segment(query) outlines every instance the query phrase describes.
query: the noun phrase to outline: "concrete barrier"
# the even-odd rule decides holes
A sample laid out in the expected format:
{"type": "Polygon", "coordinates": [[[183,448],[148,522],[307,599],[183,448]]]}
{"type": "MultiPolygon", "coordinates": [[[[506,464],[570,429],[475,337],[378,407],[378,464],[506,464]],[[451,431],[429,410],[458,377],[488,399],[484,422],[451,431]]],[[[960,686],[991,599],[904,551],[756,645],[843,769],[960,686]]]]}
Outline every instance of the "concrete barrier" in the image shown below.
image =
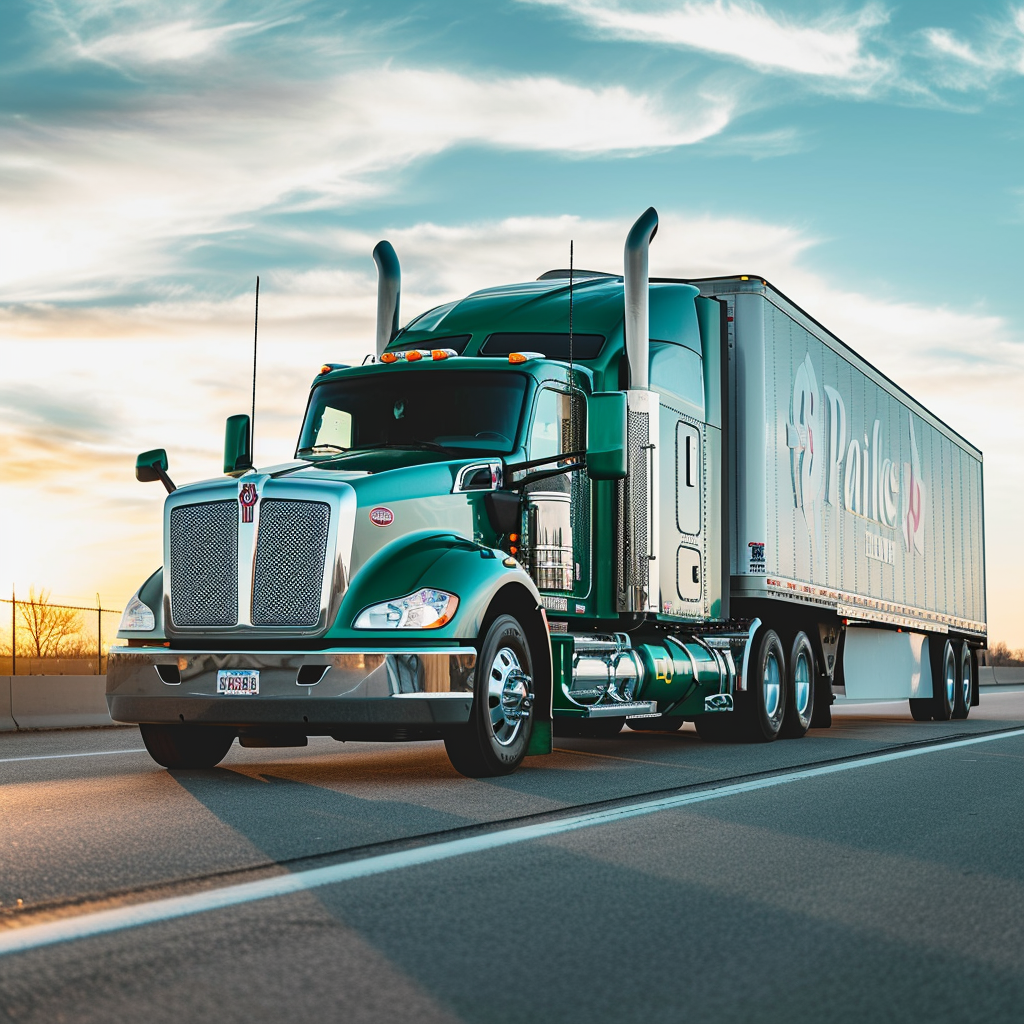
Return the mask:
{"type": "Polygon", "coordinates": [[[980,686],[1005,685],[1024,685],[1024,666],[1019,667],[1003,666],[982,666],[978,668],[980,686]]]}
{"type": "Polygon", "coordinates": [[[11,702],[11,677],[7,676],[0,676],[0,731],[16,731],[17,725],[12,715],[11,702]]]}
{"type": "Polygon", "coordinates": [[[10,676],[10,703],[11,717],[19,730],[89,727],[114,725],[108,714],[105,698],[106,676],[10,676]]]}

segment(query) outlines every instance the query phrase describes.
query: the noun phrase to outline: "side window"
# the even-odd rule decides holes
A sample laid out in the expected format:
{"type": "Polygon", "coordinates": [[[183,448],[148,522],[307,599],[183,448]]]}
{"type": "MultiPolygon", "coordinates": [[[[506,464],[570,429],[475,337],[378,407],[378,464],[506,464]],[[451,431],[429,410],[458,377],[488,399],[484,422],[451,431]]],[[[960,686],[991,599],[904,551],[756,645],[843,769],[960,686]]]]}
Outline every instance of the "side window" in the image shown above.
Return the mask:
{"type": "Polygon", "coordinates": [[[585,435],[582,406],[578,399],[573,401],[570,415],[570,398],[568,394],[548,388],[543,388],[537,399],[533,422],[530,433],[528,459],[535,460],[553,457],[583,447],[577,440],[585,435]]]}
{"type": "Polygon", "coordinates": [[[700,432],[694,427],[680,420],[676,428],[676,501],[677,527],[679,532],[694,535],[700,534],[701,525],[702,457],[700,432]]]}
{"type": "Polygon", "coordinates": [[[317,430],[315,444],[327,444],[345,448],[351,447],[352,441],[352,416],[350,412],[329,407],[325,407],[317,430]]]}

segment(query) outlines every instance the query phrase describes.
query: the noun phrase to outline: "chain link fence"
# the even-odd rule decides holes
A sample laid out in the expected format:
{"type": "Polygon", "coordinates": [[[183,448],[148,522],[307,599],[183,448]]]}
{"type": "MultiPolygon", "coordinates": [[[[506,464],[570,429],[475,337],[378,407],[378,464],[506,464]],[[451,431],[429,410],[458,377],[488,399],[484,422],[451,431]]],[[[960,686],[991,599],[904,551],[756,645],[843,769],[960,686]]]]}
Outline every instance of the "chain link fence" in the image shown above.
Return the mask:
{"type": "Polygon", "coordinates": [[[0,599],[0,675],[102,675],[106,674],[107,652],[115,640],[122,610],[103,608],[98,595],[95,607],[52,603],[44,590],[38,596],[32,591],[27,599],[14,596],[0,599]]]}

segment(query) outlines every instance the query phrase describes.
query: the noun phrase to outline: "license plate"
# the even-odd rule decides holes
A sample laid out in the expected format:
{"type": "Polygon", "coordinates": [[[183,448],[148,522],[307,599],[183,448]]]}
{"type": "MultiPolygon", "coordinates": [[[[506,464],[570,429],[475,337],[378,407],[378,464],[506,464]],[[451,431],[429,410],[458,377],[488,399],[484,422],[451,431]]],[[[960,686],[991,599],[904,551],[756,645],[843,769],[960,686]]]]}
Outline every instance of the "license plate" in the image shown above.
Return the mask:
{"type": "Polygon", "coordinates": [[[217,677],[217,693],[228,695],[259,695],[259,670],[233,669],[231,670],[219,670],[217,677]]]}

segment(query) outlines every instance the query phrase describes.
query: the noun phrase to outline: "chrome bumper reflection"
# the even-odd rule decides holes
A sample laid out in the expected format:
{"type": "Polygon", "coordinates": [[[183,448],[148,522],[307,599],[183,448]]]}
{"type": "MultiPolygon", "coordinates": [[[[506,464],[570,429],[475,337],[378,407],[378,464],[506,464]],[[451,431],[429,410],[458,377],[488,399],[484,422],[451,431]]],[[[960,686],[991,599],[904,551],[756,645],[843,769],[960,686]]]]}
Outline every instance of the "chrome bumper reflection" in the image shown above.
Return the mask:
{"type": "Polygon", "coordinates": [[[350,650],[247,652],[182,651],[156,647],[111,649],[109,653],[106,692],[109,697],[163,697],[226,700],[235,705],[284,698],[338,699],[471,697],[476,651],[465,648],[417,651],[403,650],[354,652],[350,650]],[[217,693],[217,673],[223,669],[255,669],[260,671],[259,695],[229,696],[217,693]]]}

